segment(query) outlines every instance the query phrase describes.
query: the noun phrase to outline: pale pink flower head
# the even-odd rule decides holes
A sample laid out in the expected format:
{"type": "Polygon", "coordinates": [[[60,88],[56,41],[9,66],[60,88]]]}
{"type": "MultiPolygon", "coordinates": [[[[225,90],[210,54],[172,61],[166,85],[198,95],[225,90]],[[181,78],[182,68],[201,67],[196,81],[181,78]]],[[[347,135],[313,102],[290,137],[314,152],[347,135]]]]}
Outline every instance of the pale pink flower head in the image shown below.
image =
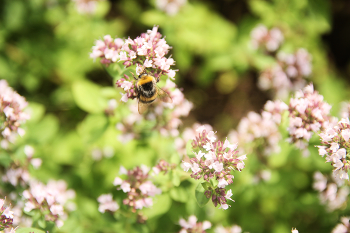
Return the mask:
{"type": "Polygon", "coordinates": [[[11,207],[5,207],[4,205],[5,201],[4,199],[0,199],[0,206],[1,204],[0,211],[0,219],[1,217],[0,225],[0,229],[5,229],[9,228],[13,226],[14,214],[14,212],[9,208],[11,207]]]}
{"type": "Polygon", "coordinates": [[[24,110],[28,104],[25,99],[25,98],[21,96],[10,87],[9,86],[6,80],[0,80],[0,119],[4,119],[0,127],[0,141],[1,141],[0,145],[6,150],[10,143],[14,143],[18,135],[23,136],[25,132],[20,126],[26,122],[30,118],[28,114],[24,110]]]}
{"type": "Polygon", "coordinates": [[[350,148],[349,142],[350,134],[349,136],[350,130],[350,123],[348,118],[343,118],[335,125],[328,125],[328,127],[323,129],[323,130],[320,134],[322,146],[318,146],[319,150],[319,154],[323,157],[325,156],[326,162],[330,162],[334,169],[333,174],[336,178],[349,180],[348,172],[350,167],[350,162],[348,158],[347,152],[350,148]]]}
{"type": "Polygon", "coordinates": [[[237,146],[236,144],[232,144],[226,139],[224,143],[216,139],[215,132],[210,130],[208,132],[205,126],[199,126],[196,131],[197,132],[196,136],[192,142],[192,147],[195,151],[194,152],[195,156],[188,161],[183,161],[182,165],[185,171],[189,171],[191,168],[191,177],[195,179],[203,179],[208,182],[212,179],[217,181],[217,185],[205,191],[205,195],[209,198],[211,197],[212,201],[215,206],[220,205],[222,209],[227,209],[229,205],[226,204],[227,200],[225,187],[233,182],[233,175],[230,174],[234,170],[241,171],[244,167],[245,156],[238,157],[237,155],[238,151],[236,150],[237,146]]]}
{"type": "Polygon", "coordinates": [[[341,109],[339,114],[341,118],[349,118],[350,116],[350,102],[342,102],[341,105],[341,109]]]}
{"type": "Polygon", "coordinates": [[[262,71],[261,75],[259,76],[258,83],[258,87],[263,90],[271,90],[275,97],[282,99],[288,98],[290,92],[292,92],[302,88],[306,86],[306,80],[311,74],[312,70],[311,59],[311,55],[304,49],[298,49],[295,53],[291,54],[283,52],[278,52],[276,56],[278,63],[262,71]]]}
{"type": "Polygon", "coordinates": [[[156,7],[161,10],[163,11],[167,14],[171,16],[172,16],[176,15],[181,8],[181,7],[187,3],[187,0],[156,0],[156,7]]]}
{"type": "Polygon", "coordinates": [[[331,233],[345,233],[350,232],[350,217],[341,217],[341,223],[336,226],[332,231],[331,233]]]}
{"type": "Polygon", "coordinates": [[[283,112],[287,110],[288,106],[284,102],[280,101],[268,101],[265,105],[265,110],[260,114],[253,112],[249,112],[247,116],[241,119],[239,123],[236,131],[231,131],[228,136],[230,140],[238,141],[238,145],[239,149],[245,153],[249,153],[255,148],[263,148],[262,153],[267,156],[273,153],[276,153],[280,151],[279,142],[282,138],[280,133],[278,127],[281,122],[283,112]]]}
{"type": "Polygon", "coordinates": [[[107,211],[114,212],[118,210],[119,209],[119,205],[113,199],[113,198],[112,194],[103,194],[99,196],[97,200],[98,200],[99,204],[99,209],[98,207],[99,212],[104,213],[107,211]]]}
{"type": "Polygon", "coordinates": [[[165,57],[171,48],[166,42],[162,35],[158,31],[158,27],[154,26],[152,30],[149,30],[134,39],[129,38],[123,41],[122,39],[118,38],[113,40],[109,35],[104,37],[104,40],[98,40],[96,43],[90,56],[92,59],[101,58],[101,63],[108,65],[109,63],[122,62],[125,67],[129,67],[132,65],[136,65],[136,74],[141,74],[143,70],[147,69],[147,72],[158,79],[163,75],[167,75],[171,78],[174,78],[176,71],[169,68],[176,63],[172,57],[165,57]]]}
{"type": "Polygon", "coordinates": [[[204,231],[211,228],[211,223],[208,221],[201,222],[197,222],[197,217],[193,215],[191,215],[188,221],[182,218],[179,221],[179,223],[182,228],[179,232],[195,233],[199,232],[204,233],[207,231],[204,231]]]}
{"type": "MultiPolygon", "coordinates": [[[[139,167],[138,166],[131,170],[125,170],[127,171],[122,173],[127,177],[124,181],[120,177],[116,177],[113,183],[117,188],[118,190],[122,189],[124,193],[127,193],[127,198],[123,200],[123,204],[129,206],[132,210],[134,212],[139,209],[150,207],[154,204],[151,197],[161,194],[161,190],[154,185],[150,179],[150,172],[154,170],[152,170],[146,166],[143,165],[139,167]]],[[[166,166],[163,162],[158,168],[158,173],[166,166]]]]}
{"type": "Polygon", "coordinates": [[[290,99],[289,110],[289,115],[290,123],[288,129],[290,137],[289,140],[294,143],[298,148],[303,150],[307,150],[307,144],[313,133],[319,133],[319,130],[325,130],[331,120],[330,113],[331,106],[323,101],[323,96],[319,95],[317,91],[315,91],[311,83],[302,90],[296,92],[295,97],[290,99]]]}
{"type": "Polygon", "coordinates": [[[75,2],[78,13],[82,14],[86,14],[91,15],[95,13],[97,9],[97,5],[99,1],[104,1],[102,0],[73,0],[71,1],[75,2]]]}
{"type": "Polygon", "coordinates": [[[330,212],[339,209],[343,208],[346,204],[350,190],[350,188],[346,185],[345,184],[344,180],[343,180],[338,177],[334,177],[330,178],[329,176],[326,176],[319,172],[314,173],[314,182],[313,186],[315,190],[319,191],[319,198],[321,203],[325,205],[330,212]]]}
{"type": "Polygon", "coordinates": [[[263,25],[261,24],[259,25],[251,31],[251,41],[252,47],[255,49],[259,49],[257,48],[261,47],[265,49],[269,52],[273,52],[277,50],[280,46],[282,43],[284,39],[282,32],[277,28],[273,28],[269,30],[263,25]]]}
{"type": "Polygon", "coordinates": [[[215,228],[215,233],[242,233],[242,229],[241,227],[237,225],[234,225],[230,227],[226,227],[226,228],[222,226],[219,226],[215,228]]]}
{"type": "Polygon", "coordinates": [[[56,181],[50,180],[47,185],[35,180],[31,180],[29,189],[28,189],[23,192],[23,196],[25,199],[25,206],[24,211],[29,212],[34,209],[37,209],[44,212],[46,221],[51,221],[55,222],[56,226],[59,227],[63,225],[63,220],[66,219],[68,210],[72,210],[71,205],[72,204],[71,199],[75,198],[75,192],[72,190],[67,190],[67,184],[62,180],[56,181]]]}

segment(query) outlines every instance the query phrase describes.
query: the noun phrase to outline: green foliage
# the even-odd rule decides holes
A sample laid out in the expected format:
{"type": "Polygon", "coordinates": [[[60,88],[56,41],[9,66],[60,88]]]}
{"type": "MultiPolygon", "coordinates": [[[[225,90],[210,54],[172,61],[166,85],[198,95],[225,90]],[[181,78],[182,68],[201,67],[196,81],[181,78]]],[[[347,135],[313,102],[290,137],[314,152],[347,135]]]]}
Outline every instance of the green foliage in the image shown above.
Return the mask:
{"type": "MultiPolygon", "coordinates": [[[[183,158],[175,148],[174,137],[166,137],[154,129],[152,121],[142,118],[131,125],[140,136],[124,143],[120,142],[127,137],[121,130],[116,130],[116,123],[129,120],[130,108],[138,106],[136,100],[125,103],[120,101],[122,89],[114,88],[115,81],[135,71],[135,67],[125,68],[120,64],[109,65],[106,69],[88,56],[95,41],[108,34],[122,38],[134,37],[156,25],[172,49],[170,53],[176,62],[176,83],[184,89],[187,98],[198,105],[190,116],[185,119],[179,128],[180,132],[196,121],[212,123],[222,139],[247,111],[260,111],[261,107],[256,100],[268,98],[268,94],[260,95],[256,87],[256,79],[259,72],[275,63],[271,56],[250,48],[250,31],[259,24],[280,28],[286,38],[281,51],[292,52],[301,47],[306,48],[312,56],[313,74],[307,81],[314,82],[316,88],[333,107],[332,114],[337,117],[341,102],[350,98],[348,84],[330,62],[327,51],[321,37],[332,30],[331,0],[275,0],[271,1],[251,0],[244,3],[245,10],[239,18],[231,17],[235,12],[228,14],[219,5],[230,1],[190,1],[179,10],[178,14],[170,16],[155,7],[154,1],[127,0],[119,1],[99,1],[95,14],[78,14],[74,1],[62,0],[53,1],[35,0],[3,0],[0,4],[0,79],[6,79],[10,85],[30,102],[26,110],[31,116],[24,128],[27,132],[8,151],[0,150],[0,163],[2,171],[11,166],[14,159],[20,164],[24,161],[23,147],[30,144],[35,150],[34,156],[43,160],[41,168],[37,170],[30,168],[31,175],[40,180],[46,182],[51,179],[63,179],[76,193],[76,209],[70,213],[63,227],[58,229],[39,215],[33,217],[35,228],[18,227],[17,233],[67,232],[179,232],[178,220],[194,214],[201,220],[209,220],[214,225],[240,225],[244,231],[257,233],[274,232],[289,232],[292,227],[297,227],[300,232],[329,232],[339,221],[339,216],[349,215],[349,206],[329,213],[319,200],[318,193],[312,189],[314,171],[320,171],[327,175],[332,170],[317,153],[318,138],[313,138],[309,147],[311,154],[305,158],[295,147],[284,141],[280,143],[281,151],[266,157],[252,144],[248,145],[246,167],[234,177],[231,187],[234,201],[227,211],[215,209],[206,196],[205,191],[218,185],[193,179],[179,166],[183,158]],[[154,197],[152,207],[141,211],[149,219],[145,224],[138,224],[136,214],[129,213],[122,202],[126,195],[112,184],[122,165],[128,169],[142,165],[153,166],[161,159],[177,165],[175,169],[153,179],[162,190],[162,194],[154,197]],[[104,193],[112,193],[121,208],[116,214],[98,212],[97,198],[104,193]],[[110,112],[106,111],[110,99],[116,99],[118,107],[110,112]],[[101,151],[101,158],[94,159],[92,155],[95,150],[101,151]],[[263,180],[260,175],[267,170],[271,179],[263,180]],[[257,97],[249,102],[251,96],[257,97]]],[[[195,154],[190,141],[185,144],[186,157],[194,158],[195,154]]],[[[284,115],[281,128],[285,129],[288,123],[284,115]]],[[[10,192],[14,191],[14,187],[0,186],[10,192]]],[[[283,139],[287,137],[284,130],[283,139]]]]}
{"type": "Polygon", "coordinates": [[[44,231],[34,228],[20,228],[16,230],[16,232],[21,233],[26,233],[30,232],[35,233],[44,233],[44,231]]]}
{"type": "Polygon", "coordinates": [[[205,191],[211,186],[208,182],[204,182],[202,183],[198,183],[198,186],[197,184],[195,195],[197,202],[200,207],[203,207],[209,202],[210,198],[207,198],[205,194],[205,191]]]}

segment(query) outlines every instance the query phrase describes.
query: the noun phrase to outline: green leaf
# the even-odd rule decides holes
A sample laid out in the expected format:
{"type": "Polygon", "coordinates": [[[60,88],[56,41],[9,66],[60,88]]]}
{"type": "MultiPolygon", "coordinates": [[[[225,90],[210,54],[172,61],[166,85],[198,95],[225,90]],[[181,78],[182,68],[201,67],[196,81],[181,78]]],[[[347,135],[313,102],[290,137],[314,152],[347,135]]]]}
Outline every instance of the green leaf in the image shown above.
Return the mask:
{"type": "Polygon", "coordinates": [[[11,164],[12,160],[10,156],[11,155],[5,152],[1,152],[0,155],[0,164],[6,167],[7,167],[11,164]]]}
{"type": "Polygon", "coordinates": [[[170,163],[180,164],[179,163],[181,162],[180,159],[179,155],[176,153],[174,153],[170,158],[170,163]]]}
{"type": "Polygon", "coordinates": [[[155,196],[154,201],[154,205],[149,210],[148,208],[144,210],[144,214],[149,218],[152,218],[161,215],[165,213],[170,209],[172,201],[171,200],[168,194],[161,194],[163,195],[155,196]]]}
{"type": "Polygon", "coordinates": [[[95,141],[101,137],[104,133],[108,127],[109,124],[108,119],[105,115],[101,114],[89,114],[78,127],[78,132],[79,134],[82,138],[85,143],[90,143],[95,141]]]}
{"type": "Polygon", "coordinates": [[[41,228],[45,228],[46,227],[46,223],[45,219],[41,218],[42,219],[39,219],[37,223],[38,223],[38,224],[41,228]]]}
{"type": "Polygon", "coordinates": [[[181,182],[180,178],[180,174],[175,170],[170,172],[171,180],[174,186],[179,186],[181,182]]]}
{"type": "Polygon", "coordinates": [[[27,227],[23,228],[18,228],[16,231],[16,233],[30,233],[28,232],[33,233],[45,233],[45,232],[39,229],[35,228],[32,228],[27,227]]]}
{"type": "Polygon", "coordinates": [[[44,105],[37,103],[33,102],[29,102],[28,107],[27,106],[26,110],[30,115],[30,122],[36,122],[40,120],[43,116],[45,112],[45,108],[44,105]]]}
{"type": "Polygon", "coordinates": [[[80,80],[73,83],[72,88],[73,96],[77,105],[82,109],[88,112],[93,113],[99,113],[104,111],[104,110],[107,106],[107,100],[102,96],[101,91],[101,87],[91,82],[84,80],[80,80]]]}
{"type": "MultiPolygon", "coordinates": [[[[210,183],[212,187],[217,187],[218,183],[218,180],[214,179],[212,179],[211,178],[210,183]]],[[[204,188],[205,188],[205,187],[204,186],[204,188]]]]}
{"type": "Polygon", "coordinates": [[[210,199],[209,197],[209,199],[205,196],[204,192],[205,194],[206,189],[203,187],[207,187],[208,183],[209,182],[202,182],[204,183],[199,183],[196,188],[195,192],[195,196],[198,204],[200,207],[204,207],[208,202],[210,199]]]}
{"type": "Polygon", "coordinates": [[[55,136],[59,128],[59,122],[56,116],[52,114],[47,114],[44,118],[37,123],[36,124],[32,123],[28,124],[28,134],[30,138],[42,143],[48,142],[50,140],[55,136]]]}
{"type": "Polygon", "coordinates": [[[188,199],[188,194],[185,188],[181,187],[175,187],[170,190],[170,197],[174,200],[179,202],[186,203],[188,199]]]}
{"type": "Polygon", "coordinates": [[[192,144],[191,146],[192,141],[193,140],[189,141],[188,141],[186,145],[186,152],[187,154],[190,158],[195,157],[195,153],[194,155],[192,144]]]}

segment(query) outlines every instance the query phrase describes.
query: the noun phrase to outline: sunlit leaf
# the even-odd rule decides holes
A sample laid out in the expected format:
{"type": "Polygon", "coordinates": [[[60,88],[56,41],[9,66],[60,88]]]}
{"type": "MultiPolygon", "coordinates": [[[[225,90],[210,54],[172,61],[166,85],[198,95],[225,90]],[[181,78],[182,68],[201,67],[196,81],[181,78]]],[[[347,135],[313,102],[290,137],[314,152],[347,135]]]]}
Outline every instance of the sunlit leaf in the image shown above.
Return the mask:
{"type": "Polygon", "coordinates": [[[208,186],[207,182],[202,182],[204,183],[199,183],[196,188],[195,192],[195,196],[198,204],[200,207],[203,207],[209,202],[210,198],[208,199],[205,195],[206,188],[205,190],[204,186],[206,187],[208,186]]]}
{"type": "Polygon", "coordinates": [[[97,85],[88,81],[84,81],[80,80],[75,82],[72,86],[73,95],[76,103],[80,108],[88,112],[93,113],[98,113],[103,111],[107,106],[107,100],[101,96],[101,88],[97,85]]]}

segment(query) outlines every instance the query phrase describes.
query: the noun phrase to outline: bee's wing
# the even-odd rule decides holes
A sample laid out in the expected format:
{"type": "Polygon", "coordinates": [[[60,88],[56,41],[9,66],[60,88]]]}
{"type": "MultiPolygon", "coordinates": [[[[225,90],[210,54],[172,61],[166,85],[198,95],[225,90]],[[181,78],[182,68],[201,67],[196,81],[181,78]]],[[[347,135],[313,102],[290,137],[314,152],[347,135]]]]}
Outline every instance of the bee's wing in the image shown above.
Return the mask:
{"type": "Polygon", "coordinates": [[[162,101],[168,103],[172,103],[172,100],[170,96],[163,90],[157,86],[158,92],[158,98],[162,101]]]}
{"type": "Polygon", "coordinates": [[[148,108],[150,104],[144,103],[143,103],[140,101],[138,101],[138,110],[139,114],[143,114],[148,108]]]}

